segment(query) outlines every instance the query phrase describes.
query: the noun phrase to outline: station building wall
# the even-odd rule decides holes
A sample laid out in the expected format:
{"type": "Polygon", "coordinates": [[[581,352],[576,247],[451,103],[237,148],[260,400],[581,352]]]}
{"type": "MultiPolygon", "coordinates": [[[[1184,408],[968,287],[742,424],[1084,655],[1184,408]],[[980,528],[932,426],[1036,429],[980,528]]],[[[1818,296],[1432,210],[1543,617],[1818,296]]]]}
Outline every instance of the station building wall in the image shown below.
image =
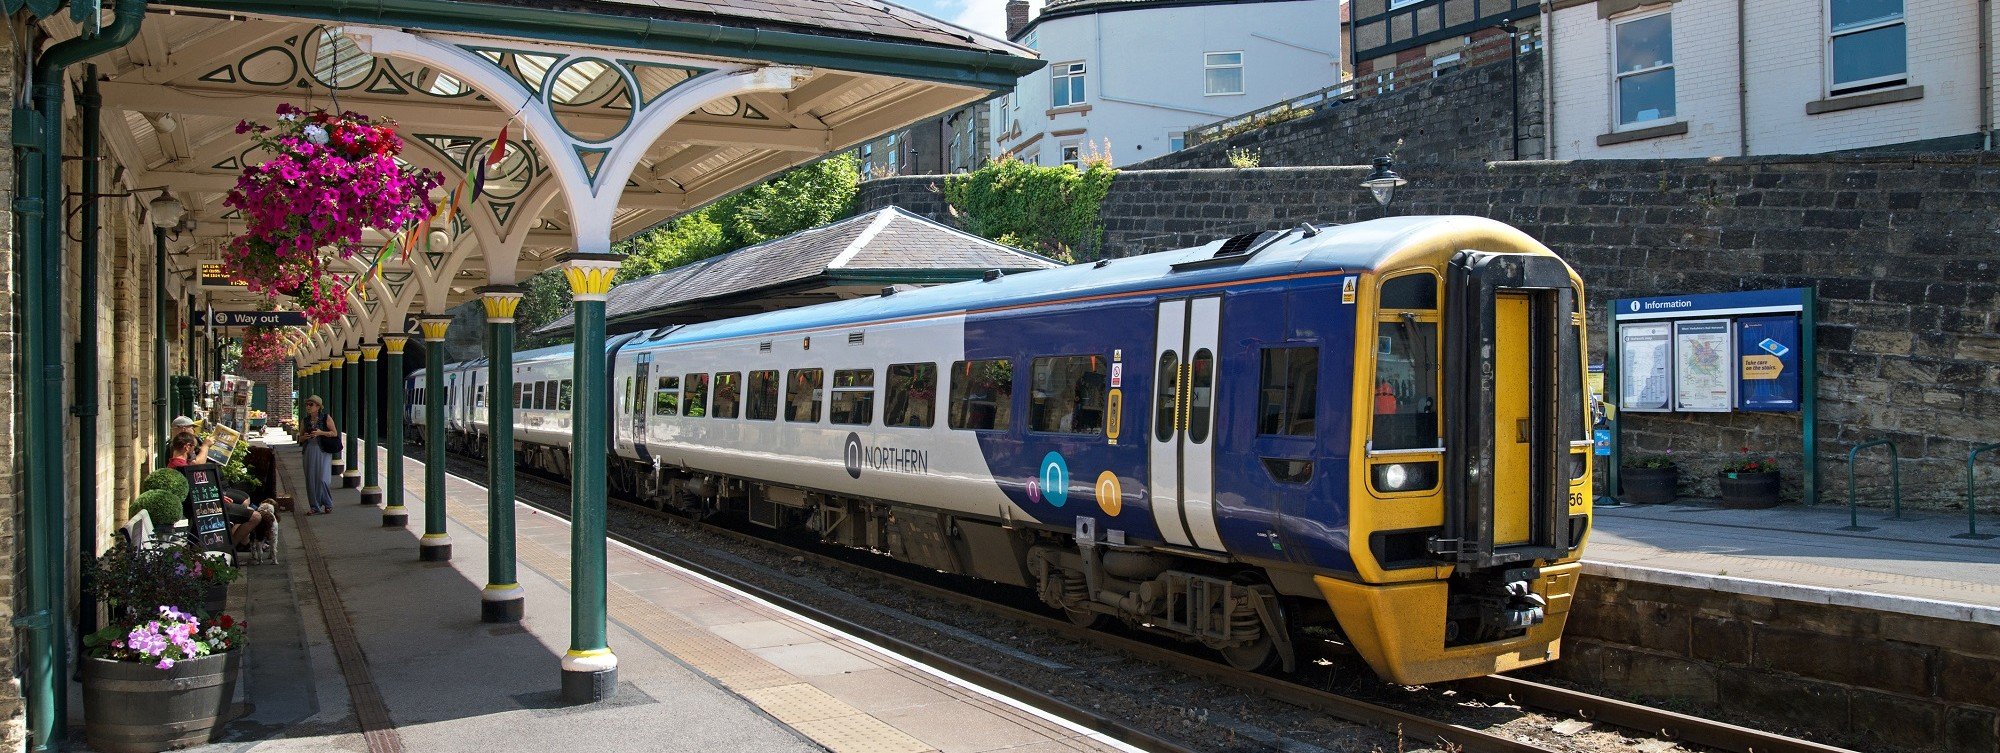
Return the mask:
{"type": "MultiPolygon", "coordinates": [[[[1671,160],[1484,163],[1406,170],[1410,185],[1395,195],[1396,214],[1468,214],[1503,220],[1542,240],[1582,271],[1591,302],[1593,362],[1604,353],[1602,303],[1616,297],[1806,286],[1819,287],[1820,456],[1822,503],[1844,502],[1844,454],[1857,442],[1886,437],[1900,444],[1905,504],[1939,507],[1963,503],[1966,453],[1975,445],[2000,441],[2000,169],[2000,154],[1964,153],[1921,155],[1835,155],[1671,160]]],[[[1242,232],[1313,222],[1350,222],[1382,216],[1383,211],[1359,185],[1367,167],[1126,170],[1117,176],[1102,209],[1107,253],[1120,256],[1186,247],[1242,232]]],[[[1747,448],[1780,460],[1789,496],[1800,494],[1800,419],[1797,414],[1626,414],[1626,450],[1634,455],[1672,453],[1681,465],[1684,494],[1714,496],[1716,471],[1747,448]]],[[[857,199],[857,211],[870,211],[891,200],[944,222],[952,221],[931,175],[865,183],[857,199]]],[[[1858,465],[1864,502],[1887,502],[1887,459],[1870,456],[1858,465]]],[[[2000,464],[1982,462],[1978,478],[1990,490],[2000,484],[2000,464]]]]}

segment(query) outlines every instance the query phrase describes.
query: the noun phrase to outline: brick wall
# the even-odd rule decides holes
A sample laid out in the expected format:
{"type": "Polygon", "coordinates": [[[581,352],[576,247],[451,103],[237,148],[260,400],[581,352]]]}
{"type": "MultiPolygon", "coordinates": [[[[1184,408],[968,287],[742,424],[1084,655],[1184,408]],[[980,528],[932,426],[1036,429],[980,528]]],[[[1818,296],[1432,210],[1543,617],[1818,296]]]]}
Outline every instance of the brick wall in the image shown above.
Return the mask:
{"type": "MultiPolygon", "coordinates": [[[[1963,501],[1964,459],[1971,446],[2000,440],[2000,217],[2000,155],[1897,156],[1871,155],[1695,160],[1500,163],[1414,168],[1393,206],[1397,214],[1465,214],[1491,217],[1517,226],[1551,246],[1584,274],[1595,317],[1603,300],[1631,295],[1815,286],[1819,287],[1822,500],[1837,501],[1847,447],[1864,440],[1890,437],[1901,445],[1905,502],[1936,507],[1963,501]]],[[[1234,233],[1312,222],[1349,222],[1381,216],[1382,211],[1359,185],[1365,166],[1234,170],[1129,170],[1119,173],[1102,209],[1108,254],[1127,255],[1192,246],[1234,233]]],[[[1797,414],[1627,414],[1625,425],[1628,452],[1674,454],[1683,466],[1683,492],[1712,497],[1715,471],[1744,447],[1775,456],[1785,469],[1787,494],[1799,494],[1801,421],[1797,414]]],[[[926,216],[944,216],[942,198],[921,189],[937,178],[915,177],[863,184],[857,212],[899,199],[926,216]]],[[[1862,479],[1886,479],[1885,459],[1863,459],[1862,479]]],[[[1884,502],[1886,481],[1866,482],[1864,501],[1884,502]]],[[[1601,361],[1603,322],[1592,321],[1592,361],[1601,361]]],[[[1995,464],[1981,463],[1982,484],[2000,484],[1995,464]]]]}
{"type": "Polygon", "coordinates": [[[2000,629],[1980,623],[1590,575],[1583,580],[1565,629],[1563,659],[1535,672],[1582,684],[1588,689],[1701,715],[1799,734],[1860,750],[1941,751],[1990,751],[2000,744],[2000,629]]]}
{"type": "Polygon", "coordinates": [[[1480,43],[1463,51],[1463,69],[1433,76],[1428,58],[1396,70],[1396,90],[1376,94],[1368,76],[1357,78],[1362,97],[1324,108],[1308,116],[1191,147],[1125,167],[1134,170],[1229,167],[1227,151],[1242,148],[1257,154],[1265,167],[1367,164],[1373,157],[1393,152],[1399,164],[1475,162],[1514,159],[1512,138],[1518,136],[1522,157],[1537,158],[1543,150],[1540,54],[1520,54],[1518,131],[1510,84],[1507,35],[1488,30],[1480,43]]]}

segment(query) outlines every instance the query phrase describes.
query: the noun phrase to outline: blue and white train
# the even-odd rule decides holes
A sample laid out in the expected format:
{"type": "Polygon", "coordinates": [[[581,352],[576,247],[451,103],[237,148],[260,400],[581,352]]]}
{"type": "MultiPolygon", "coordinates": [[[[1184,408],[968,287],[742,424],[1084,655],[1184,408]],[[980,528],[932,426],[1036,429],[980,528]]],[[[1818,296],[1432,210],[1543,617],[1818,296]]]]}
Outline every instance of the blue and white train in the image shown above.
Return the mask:
{"type": "MultiPolygon", "coordinates": [[[[611,486],[618,494],[697,514],[738,513],[763,526],[811,529],[831,542],[877,550],[917,564],[1028,588],[1081,623],[1113,618],[1211,646],[1239,668],[1292,667],[1299,627],[1332,627],[1384,678],[1413,685],[1535,665],[1555,658],[1591,515],[1581,279],[1543,245],[1506,224],[1474,217],[1410,217],[1242,235],[1191,249],[1089,263],[615,337],[608,345],[611,486]]],[[[515,354],[515,439],[521,464],[566,474],[573,389],[568,347],[515,354]]],[[[447,437],[472,452],[486,443],[486,362],[447,365],[447,437]]],[[[409,405],[423,406],[418,371],[409,405]]]]}

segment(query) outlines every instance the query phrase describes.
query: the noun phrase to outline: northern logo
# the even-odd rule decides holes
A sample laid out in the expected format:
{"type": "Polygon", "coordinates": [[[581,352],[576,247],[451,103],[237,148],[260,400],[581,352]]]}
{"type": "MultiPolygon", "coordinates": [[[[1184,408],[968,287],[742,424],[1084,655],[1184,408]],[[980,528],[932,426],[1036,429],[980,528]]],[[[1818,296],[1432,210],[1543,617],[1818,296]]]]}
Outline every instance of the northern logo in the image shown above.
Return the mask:
{"type": "Polygon", "coordinates": [[[845,469],[851,478],[858,479],[861,474],[864,450],[858,433],[850,432],[846,440],[843,455],[845,469]]]}
{"type": "Polygon", "coordinates": [[[868,445],[864,444],[857,433],[851,431],[843,445],[843,463],[849,477],[859,479],[864,469],[876,471],[917,474],[928,474],[928,451],[915,449],[868,445]]]}

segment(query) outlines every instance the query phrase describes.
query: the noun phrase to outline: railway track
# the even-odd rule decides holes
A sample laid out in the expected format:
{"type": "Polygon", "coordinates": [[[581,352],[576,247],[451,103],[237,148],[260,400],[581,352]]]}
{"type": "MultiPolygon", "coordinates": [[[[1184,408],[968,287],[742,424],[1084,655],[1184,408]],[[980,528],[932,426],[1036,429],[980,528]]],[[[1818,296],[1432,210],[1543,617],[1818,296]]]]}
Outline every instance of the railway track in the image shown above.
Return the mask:
{"type": "MultiPolygon", "coordinates": [[[[897,586],[943,602],[962,605],[1053,633],[1074,641],[1125,654],[1196,677],[1425,744],[1472,753],[1546,753],[1550,748],[1502,734],[1436,719],[1271,676],[1244,672],[1177,648],[1073,624],[1066,619],[1025,609],[849,560],[613,497],[608,503],[628,511],[832,569],[894,580],[897,586]]],[[[1856,753],[1843,748],[1502,675],[1492,675],[1451,683],[1456,690],[1635,732],[1640,736],[1737,753],[1856,753]]],[[[1006,677],[806,603],[613,529],[607,535],[622,543],[860,637],[1135,746],[1165,753],[1196,750],[1128,723],[1024,685],[1006,677]]],[[[521,501],[550,514],[567,518],[566,511],[525,497],[521,501]]],[[[525,471],[520,474],[553,486],[567,486],[560,478],[525,471]]],[[[476,459],[453,453],[462,462],[476,459]]]]}

